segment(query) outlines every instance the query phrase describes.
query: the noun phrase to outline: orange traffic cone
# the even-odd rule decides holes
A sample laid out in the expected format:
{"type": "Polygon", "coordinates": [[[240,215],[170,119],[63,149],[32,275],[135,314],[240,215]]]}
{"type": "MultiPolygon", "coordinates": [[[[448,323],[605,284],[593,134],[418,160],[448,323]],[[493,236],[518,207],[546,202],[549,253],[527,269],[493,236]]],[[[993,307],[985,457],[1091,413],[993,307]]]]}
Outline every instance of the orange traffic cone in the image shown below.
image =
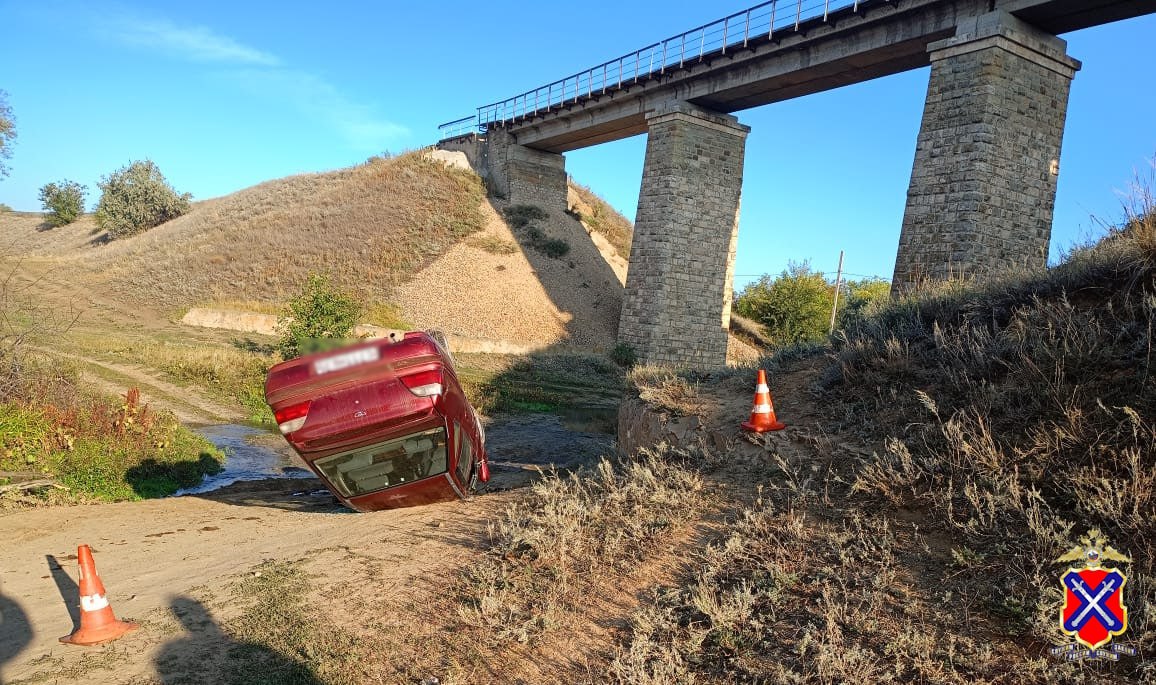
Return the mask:
{"type": "Polygon", "coordinates": [[[750,420],[741,424],[743,430],[759,433],[781,430],[787,427],[777,420],[768,386],[767,386],[765,373],[761,368],[758,372],[757,383],[750,420]]]}
{"type": "Polygon", "coordinates": [[[106,597],[106,592],[102,582],[96,572],[91,550],[88,545],[81,545],[78,550],[78,559],[80,576],[79,589],[81,612],[80,627],[70,635],[59,638],[64,643],[87,646],[96,645],[114,640],[126,633],[139,627],[136,623],[117,620],[106,597]]]}

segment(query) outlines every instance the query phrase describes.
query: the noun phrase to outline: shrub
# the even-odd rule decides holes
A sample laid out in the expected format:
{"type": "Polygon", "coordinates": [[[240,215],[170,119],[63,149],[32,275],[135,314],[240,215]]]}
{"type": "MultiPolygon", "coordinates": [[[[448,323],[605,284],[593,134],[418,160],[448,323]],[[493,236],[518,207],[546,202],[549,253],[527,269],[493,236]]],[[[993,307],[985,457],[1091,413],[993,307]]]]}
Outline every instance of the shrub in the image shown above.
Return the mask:
{"type": "Polygon", "coordinates": [[[618,343],[610,353],[610,359],[621,367],[629,369],[633,367],[637,362],[637,352],[633,346],[628,343],[618,343]]]}
{"type": "Polygon", "coordinates": [[[511,228],[516,229],[522,228],[529,225],[534,221],[544,220],[548,218],[548,213],[541,208],[533,205],[513,205],[503,209],[503,214],[511,228]]]}
{"type": "Polygon", "coordinates": [[[13,143],[16,137],[15,120],[10,106],[7,101],[7,93],[0,89],[0,178],[7,176],[9,172],[9,166],[3,161],[11,157],[13,143]]]}
{"type": "Polygon", "coordinates": [[[150,160],[134,162],[101,179],[99,186],[102,192],[95,214],[97,224],[108,232],[110,238],[128,237],[144,231],[187,213],[190,208],[191,194],[178,194],[167,182],[157,166],[150,160]]]}
{"type": "Polygon", "coordinates": [[[86,187],[73,181],[63,180],[58,183],[49,183],[40,188],[39,195],[42,204],[42,208],[48,212],[47,221],[51,226],[57,227],[69,224],[76,220],[83,212],[86,187]]]}
{"type": "Polygon", "coordinates": [[[310,341],[322,339],[340,339],[349,337],[353,328],[362,312],[362,307],[353,297],[333,286],[326,275],[310,274],[303,290],[290,301],[285,312],[278,320],[278,328],[283,332],[277,348],[286,360],[308,352],[310,341]]]}
{"type": "MultiPolygon", "coordinates": [[[[516,224],[521,242],[553,259],[558,259],[568,254],[570,247],[569,243],[563,239],[555,238],[549,238],[545,232],[537,226],[527,224],[519,224],[512,219],[510,224],[516,224]]],[[[541,212],[543,218],[546,214],[536,207],[528,206],[518,206],[541,212]]],[[[519,217],[524,218],[530,214],[518,214],[519,217]]]]}
{"type": "Polygon", "coordinates": [[[0,212],[13,212],[14,210],[12,207],[4,203],[0,203],[0,212]]]}
{"type": "Polygon", "coordinates": [[[877,278],[868,278],[856,281],[847,281],[841,294],[841,301],[838,321],[841,328],[845,328],[852,323],[874,313],[890,300],[890,282],[877,278]]]}
{"type": "Polygon", "coordinates": [[[534,245],[538,249],[548,257],[556,259],[563,257],[569,252],[570,248],[569,244],[565,240],[554,238],[544,240],[540,245],[534,245]]]}
{"type": "Polygon", "coordinates": [[[815,341],[825,338],[828,331],[830,314],[833,303],[833,286],[827,283],[821,274],[811,271],[808,263],[792,263],[773,281],[768,274],[751,284],[736,298],[735,309],[739,314],[756,320],[765,326],[768,334],[775,344],[783,346],[800,342],[815,341]]]}

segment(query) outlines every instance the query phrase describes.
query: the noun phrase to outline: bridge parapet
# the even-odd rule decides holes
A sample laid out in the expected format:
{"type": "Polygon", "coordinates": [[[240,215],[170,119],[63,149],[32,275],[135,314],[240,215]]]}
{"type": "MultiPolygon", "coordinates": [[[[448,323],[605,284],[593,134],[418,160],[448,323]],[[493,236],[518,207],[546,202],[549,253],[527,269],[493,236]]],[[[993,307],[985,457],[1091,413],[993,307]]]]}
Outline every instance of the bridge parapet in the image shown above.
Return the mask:
{"type": "Polygon", "coordinates": [[[749,47],[753,44],[773,40],[777,33],[800,30],[804,22],[816,19],[826,22],[832,13],[849,7],[853,13],[858,11],[860,0],[772,0],[695,28],[546,85],[478,108],[477,123],[480,127],[519,120],[634,85],[664,75],[668,69],[678,68],[749,47]]]}

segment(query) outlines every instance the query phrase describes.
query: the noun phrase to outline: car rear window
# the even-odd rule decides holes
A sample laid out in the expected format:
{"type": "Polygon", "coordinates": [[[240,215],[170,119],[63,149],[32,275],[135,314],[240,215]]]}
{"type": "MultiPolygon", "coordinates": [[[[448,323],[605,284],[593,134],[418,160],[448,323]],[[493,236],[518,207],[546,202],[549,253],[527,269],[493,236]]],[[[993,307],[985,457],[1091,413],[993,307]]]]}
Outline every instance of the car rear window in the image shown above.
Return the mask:
{"type": "Polygon", "coordinates": [[[439,427],[400,438],[317,460],[316,465],[343,497],[351,497],[397,486],[447,472],[446,434],[444,428],[439,427]]]}

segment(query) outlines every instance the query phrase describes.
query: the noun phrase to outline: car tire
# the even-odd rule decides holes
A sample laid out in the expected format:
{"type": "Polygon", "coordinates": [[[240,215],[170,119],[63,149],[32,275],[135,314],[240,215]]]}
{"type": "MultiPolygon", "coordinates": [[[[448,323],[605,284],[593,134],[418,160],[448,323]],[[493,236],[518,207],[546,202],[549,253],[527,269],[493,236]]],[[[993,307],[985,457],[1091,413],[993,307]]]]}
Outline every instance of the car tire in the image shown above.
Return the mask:
{"type": "Polygon", "coordinates": [[[426,332],[444,351],[447,357],[450,359],[451,363],[455,362],[449,346],[448,340],[444,332],[438,329],[431,329],[426,331],[426,332]]]}

